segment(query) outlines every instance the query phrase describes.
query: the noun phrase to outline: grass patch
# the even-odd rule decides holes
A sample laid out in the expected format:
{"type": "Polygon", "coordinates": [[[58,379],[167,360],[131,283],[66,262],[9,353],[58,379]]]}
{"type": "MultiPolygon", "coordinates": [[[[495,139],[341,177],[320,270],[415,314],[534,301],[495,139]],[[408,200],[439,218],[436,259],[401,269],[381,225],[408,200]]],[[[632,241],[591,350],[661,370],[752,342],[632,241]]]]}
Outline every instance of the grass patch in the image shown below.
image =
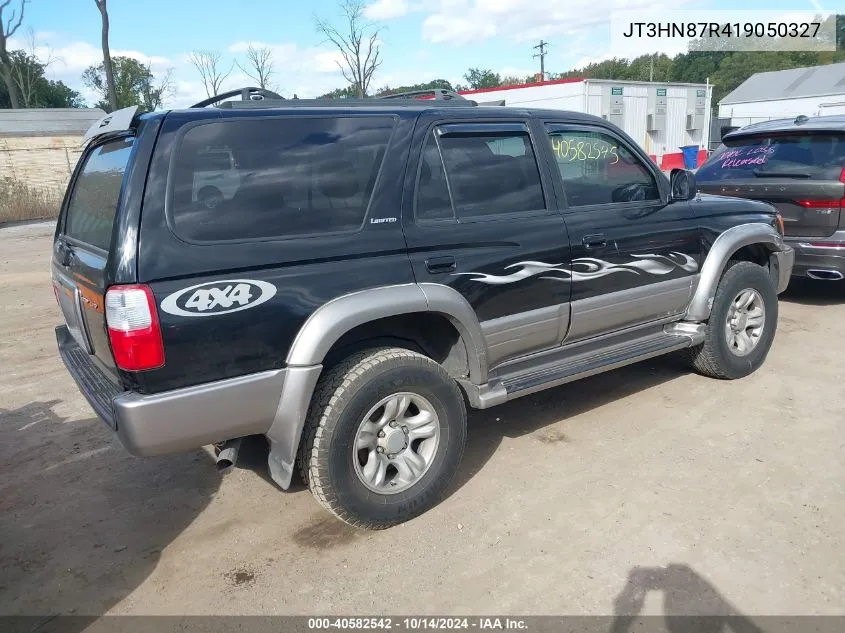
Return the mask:
{"type": "Polygon", "coordinates": [[[61,201],[61,194],[53,189],[32,187],[20,181],[10,178],[0,178],[0,224],[10,222],[40,219],[53,219],[57,217],[61,201]]]}

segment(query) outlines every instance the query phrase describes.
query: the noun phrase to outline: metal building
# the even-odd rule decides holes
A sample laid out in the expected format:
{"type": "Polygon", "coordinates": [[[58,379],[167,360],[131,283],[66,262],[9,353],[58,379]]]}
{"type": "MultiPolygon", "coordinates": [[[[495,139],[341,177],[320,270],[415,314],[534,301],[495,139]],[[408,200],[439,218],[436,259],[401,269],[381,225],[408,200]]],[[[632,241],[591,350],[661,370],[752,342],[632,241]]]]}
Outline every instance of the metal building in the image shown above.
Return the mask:
{"type": "Polygon", "coordinates": [[[845,113],[845,62],[820,66],[799,68],[754,74],[719,102],[719,118],[730,118],[732,127],[738,127],[757,122],[783,118],[794,118],[800,115],[819,116],[845,113]]]}
{"type": "Polygon", "coordinates": [[[695,145],[700,149],[699,165],[703,160],[710,141],[712,85],[702,84],[661,83],[575,78],[460,92],[479,102],[503,101],[506,106],[558,109],[583,112],[606,118],[626,131],[665,169],[683,166],[681,147],[695,145]]]}
{"type": "Polygon", "coordinates": [[[0,109],[0,179],[7,178],[14,179],[32,187],[49,191],[57,196],[62,192],[81,153],[84,133],[94,123],[105,115],[104,111],[94,108],[63,108],[59,109],[0,109]]]}

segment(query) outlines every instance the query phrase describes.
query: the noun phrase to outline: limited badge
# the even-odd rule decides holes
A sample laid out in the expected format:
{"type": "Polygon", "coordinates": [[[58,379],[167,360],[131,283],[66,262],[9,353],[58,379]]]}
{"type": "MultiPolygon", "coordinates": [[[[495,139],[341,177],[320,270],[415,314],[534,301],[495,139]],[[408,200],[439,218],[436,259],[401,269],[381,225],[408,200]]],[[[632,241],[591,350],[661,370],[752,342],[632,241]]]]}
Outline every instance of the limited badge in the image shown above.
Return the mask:
{"type": "Polygon", "coordinates": [[[172,315],[193,317],[222,315],[255,307],[269,300],[275,295],[277,290],[275,286],[267,282],[256,280],[236,279],[223,281],[212,281],[182,289],[169,295],[162,300],[160,306],[163,311],[172,315]]]}

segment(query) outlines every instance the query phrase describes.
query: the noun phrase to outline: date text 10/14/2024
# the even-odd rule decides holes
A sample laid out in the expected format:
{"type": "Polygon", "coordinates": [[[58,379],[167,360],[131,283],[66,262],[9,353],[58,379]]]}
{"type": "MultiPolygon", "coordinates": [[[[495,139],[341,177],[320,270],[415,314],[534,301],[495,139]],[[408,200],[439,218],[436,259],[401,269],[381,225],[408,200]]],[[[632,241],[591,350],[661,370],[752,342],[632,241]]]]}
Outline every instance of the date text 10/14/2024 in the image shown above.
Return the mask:
{"type": "Polygon", "coordinates": [[[477,629],[482,630],[524,630],[528,628],[525,620],[518,618],[496,617],[474,617],[470,618],[458,617],[404,617],[400,618],[380,617],[329,617],[321,618],[308,618],[308,630],[346,629],[353,630],[448,630],[456,629],[463,630],[477,629]]]}

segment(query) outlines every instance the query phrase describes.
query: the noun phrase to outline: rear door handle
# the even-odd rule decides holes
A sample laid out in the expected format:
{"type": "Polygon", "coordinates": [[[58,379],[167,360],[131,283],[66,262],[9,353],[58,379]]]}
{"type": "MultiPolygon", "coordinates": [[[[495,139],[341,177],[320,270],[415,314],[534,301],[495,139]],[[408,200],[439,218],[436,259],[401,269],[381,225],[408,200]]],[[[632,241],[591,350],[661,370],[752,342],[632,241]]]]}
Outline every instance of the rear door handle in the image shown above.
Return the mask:
{"type": "Polygon", "coordinates": [[[456,270],[456,259],[452,256],[441,256],[427,259],[425,263],[427,271],[432,274],[451,272],[456,270]]]}
{"type": "Polygon", "coordinates": [[[607,244],[607,240],[605,236],[600,234],[598,235],[591,235],[585,236],[582,240],[582,245],[587,249],[593,249],[604,248],[607,244]]]}

